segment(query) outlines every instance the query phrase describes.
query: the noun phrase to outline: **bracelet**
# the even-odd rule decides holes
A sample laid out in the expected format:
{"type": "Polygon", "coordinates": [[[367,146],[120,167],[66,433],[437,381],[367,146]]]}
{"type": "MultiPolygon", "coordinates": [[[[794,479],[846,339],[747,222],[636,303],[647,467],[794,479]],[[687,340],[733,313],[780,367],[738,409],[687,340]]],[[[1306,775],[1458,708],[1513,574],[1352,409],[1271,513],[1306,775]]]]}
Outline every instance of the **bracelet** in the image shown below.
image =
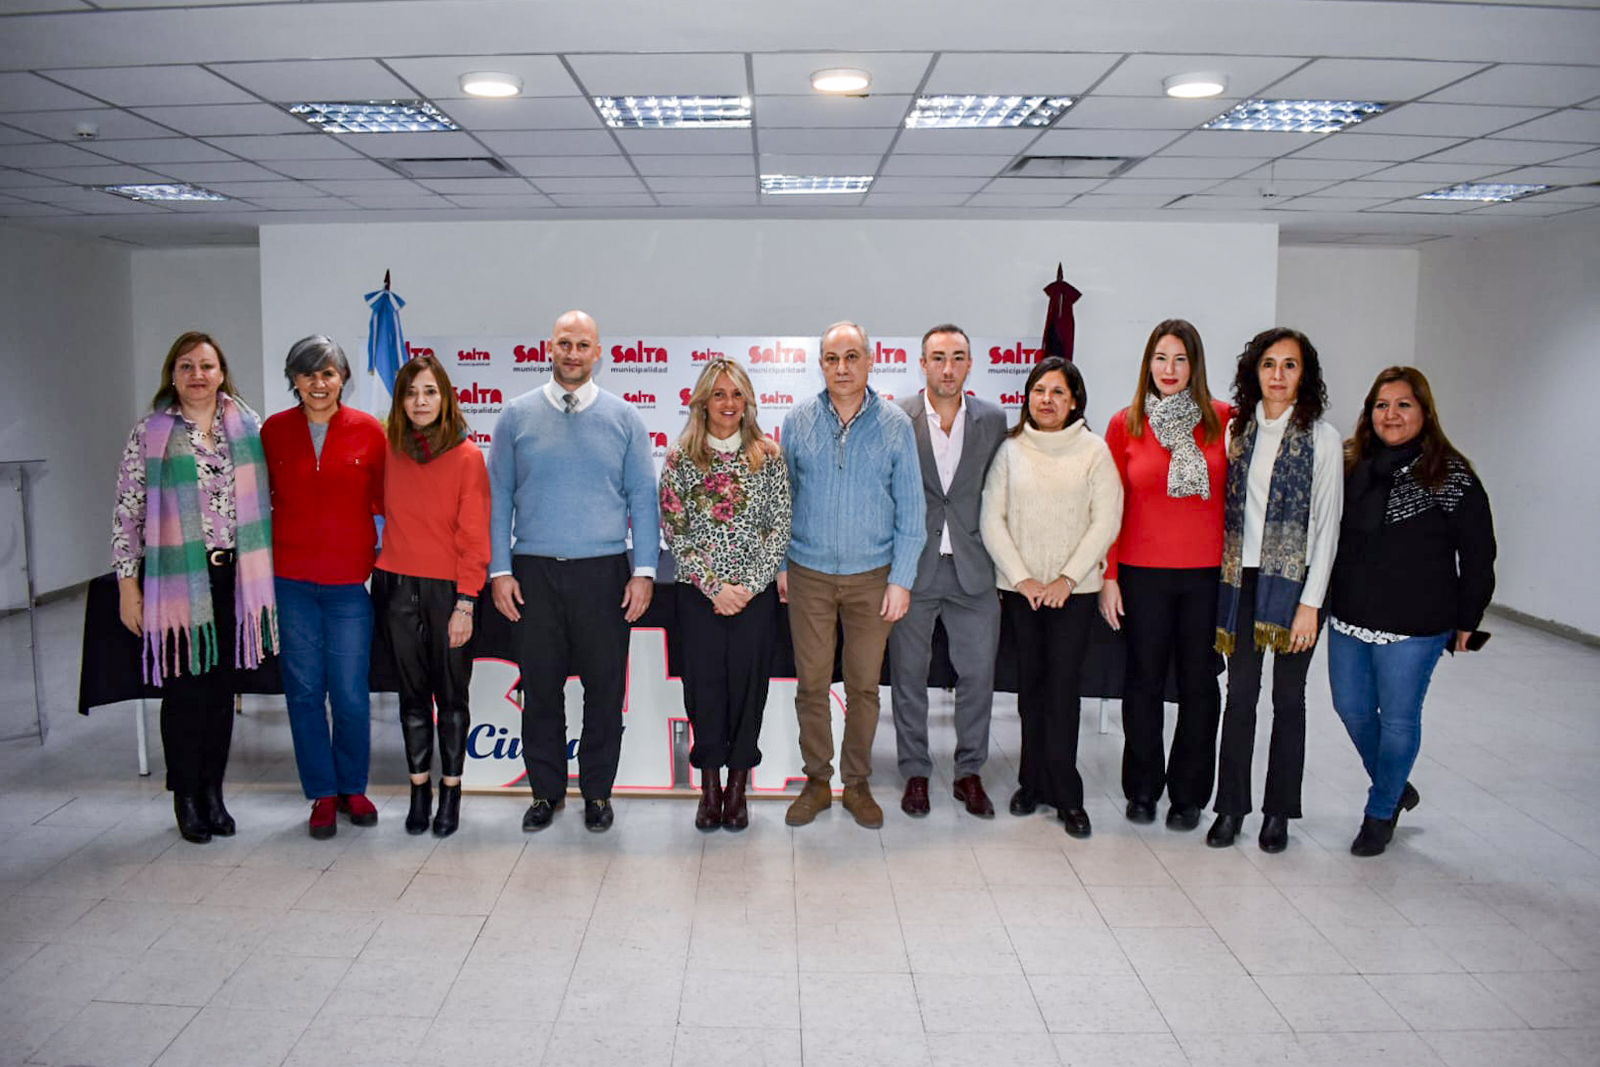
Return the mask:
{"type": "Polygon", "coordinates": [[[469,618],[473,617],[473,610],[458,605],[454,607],[453,612],[467,616],[469,618]]]}

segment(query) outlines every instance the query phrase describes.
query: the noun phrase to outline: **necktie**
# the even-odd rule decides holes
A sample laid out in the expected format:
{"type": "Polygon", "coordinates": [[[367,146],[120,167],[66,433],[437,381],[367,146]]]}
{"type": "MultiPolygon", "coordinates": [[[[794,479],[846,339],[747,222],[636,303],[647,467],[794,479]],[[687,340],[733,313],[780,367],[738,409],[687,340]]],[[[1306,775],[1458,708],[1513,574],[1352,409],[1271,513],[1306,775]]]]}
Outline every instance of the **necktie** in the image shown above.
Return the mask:
{"type": "Polygon", "coordinates": [[[563,401],[565,413],[569,415],[575,413],[578,403],[578,398],[574,392],[568,391],[563,394],[563,401]]]}

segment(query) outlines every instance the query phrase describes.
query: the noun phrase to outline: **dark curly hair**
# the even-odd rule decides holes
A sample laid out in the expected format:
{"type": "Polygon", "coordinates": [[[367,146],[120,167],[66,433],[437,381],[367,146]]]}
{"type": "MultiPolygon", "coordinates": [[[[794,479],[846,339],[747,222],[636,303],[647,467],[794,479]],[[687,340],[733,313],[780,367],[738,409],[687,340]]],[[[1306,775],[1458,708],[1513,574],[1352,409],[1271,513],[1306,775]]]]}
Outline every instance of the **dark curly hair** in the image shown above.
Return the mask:
{"type": "Polygon", "coordinates": [[[1242,436],[1254,418],[1257,404],[1263,398],[1258,371],[1261,360],[1268,349],[1282,340],[1294,340],[1300,349],[1302,372],[1291,417],[1292,423],[1302,430],[1309,430],[1328,407],[1328,397],[1317,350],[1305,333],[1287,327],[1274,327],[1259,333],[1248,342],[1238,359],[1232,394],[1235,411],[1231,428],[1234,439],[1242,436]]]}

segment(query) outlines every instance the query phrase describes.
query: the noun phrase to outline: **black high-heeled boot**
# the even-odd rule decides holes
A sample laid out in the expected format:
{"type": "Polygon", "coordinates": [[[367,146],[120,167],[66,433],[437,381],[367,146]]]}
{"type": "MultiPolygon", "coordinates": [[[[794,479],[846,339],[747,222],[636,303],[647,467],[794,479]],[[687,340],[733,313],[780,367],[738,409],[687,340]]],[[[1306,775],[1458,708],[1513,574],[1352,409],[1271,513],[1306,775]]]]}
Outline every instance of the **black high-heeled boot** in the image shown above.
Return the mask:
{"type": "Polygon", "coordinates": [[[405,830],[412,835],[419,835],[427,831],[429,827],[432,802],[432,787],[431,779],[420,783],[411,783],[410,807],[405,823],[405,830]]]}
{"type": "Polygon", "coordinates": [[[213,835],[225,837],[233,836],[237,830],[235,821],[224,805],[220,783],[209,783],[202,787],[200,798],[200,805],[204,812],[207,825],[213,835]]]}
{"type": "Polygon", "coordinates": [[[176,821],[181,836],[187,841],[198,844],[209,843],[212,838],[212,833],[200,809],[197,794],[174,792],[174,806],[176,821]]]}
{"type": "Polygon", "coordinates": [[[461,785],[458,781],[454,786],[441,782],[439,792],[439,802],[432,828],[433,835],[441,838],[449,836],[455,832],[459,824],[459,811],[461,795],[461,785]]]}

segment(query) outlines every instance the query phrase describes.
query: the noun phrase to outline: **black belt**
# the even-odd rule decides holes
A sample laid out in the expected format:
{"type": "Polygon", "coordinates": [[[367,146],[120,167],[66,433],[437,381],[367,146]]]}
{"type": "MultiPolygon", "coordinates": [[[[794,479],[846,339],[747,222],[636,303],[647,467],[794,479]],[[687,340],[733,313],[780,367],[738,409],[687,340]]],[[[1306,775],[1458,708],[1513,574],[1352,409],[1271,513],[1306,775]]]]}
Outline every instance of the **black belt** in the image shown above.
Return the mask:
{"type": "Polygon", "coordinates": [[[236,558],[236,550],[231,548],[220,548],[207,550],[207,561],[210,566],[221,566],[232,565],[236,558]]]}

